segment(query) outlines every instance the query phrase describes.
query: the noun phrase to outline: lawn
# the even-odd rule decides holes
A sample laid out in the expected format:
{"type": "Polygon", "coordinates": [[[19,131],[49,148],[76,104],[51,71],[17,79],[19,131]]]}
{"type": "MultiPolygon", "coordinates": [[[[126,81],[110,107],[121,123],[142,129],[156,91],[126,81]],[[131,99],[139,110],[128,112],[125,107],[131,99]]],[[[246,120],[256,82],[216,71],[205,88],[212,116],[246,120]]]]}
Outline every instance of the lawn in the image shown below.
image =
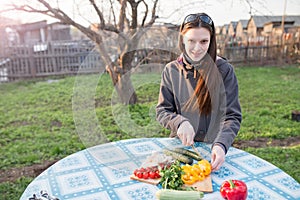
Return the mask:
{"type": "MultiPolygon", "coordinates": [[[[57,160],[92,145],[107,141],[115,141],[135,137],[167,137],[169,132],[158,125],[154,117],[160,78],[160,74],[150,73],[152,74],[134,74],[132,78],[139,99],[137,104],[128,107],[117,104],[110,78],[107,74],[95,75],[86,75],[56,79],[31,80],[0,84],[0,147],[0,169],[2,173],[11,173],[10,168],[19,169],[25,166],[33,166],[39,163],[57,160]],[[94,140],[100,136],[103,140],[94,140]],[[94,137],[86,137],[86,133],[94,137]]],[[[300,122],[291,121],[291,110],[300,110],[300,68],[296,66],[286,66],[284,67],[239,67],[235,68],[239,83],[243,118],[241,129],[235,143],[242,144],[241,148],[274,164],[289,174],[300,183],[299,157],[300,153],[300,122]],[[258,146],[252,146],[253,141],[264,141],[258,146]]],[[[19,199],[23,191],[34,177],[24,175],[12,181],[0,181],[0,196],[4,199],[19,199]]]]}

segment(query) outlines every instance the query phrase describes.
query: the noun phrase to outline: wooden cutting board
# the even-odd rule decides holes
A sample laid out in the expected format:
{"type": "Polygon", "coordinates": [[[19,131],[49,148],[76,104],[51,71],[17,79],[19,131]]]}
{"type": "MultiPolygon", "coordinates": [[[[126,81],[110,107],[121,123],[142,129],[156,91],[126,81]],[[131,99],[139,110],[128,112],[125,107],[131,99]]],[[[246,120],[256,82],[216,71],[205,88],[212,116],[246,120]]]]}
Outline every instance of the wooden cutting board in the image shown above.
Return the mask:
{"type": "Polygon", "coordinates": [[[151,184],[156,185],[160,182],[160,178],[156,179],[146,179],[138,178],[137,176],[133,175],[132,176],[131,174],[130,179],[135,180],[142,182],[151,184]]]}
{"type": "MultiPolygon", "coordinates": [[[[188,187],[193,187],[197,189],[198,191],[207,192],[213,192],[212,183],[211,175],[208,175],[203,181],[199,181],[195,183],[192,185],[184,185],[188,187]]],[[[159,184],[160,180],[160,178],[156,179],[141,179],[135,176],[136,175],[132,175],[131,174],[130,179],[140,181],[146,183],[152,184],[155,185],[159,184]]]]}
{"type": "Polygon", "coordinates": [[[203,181],[199,181],[191,185],[187,185],[195,188],[199,191],[206,192],[213,192],[212,183],[211,175],[207,176],[203,181]]]}

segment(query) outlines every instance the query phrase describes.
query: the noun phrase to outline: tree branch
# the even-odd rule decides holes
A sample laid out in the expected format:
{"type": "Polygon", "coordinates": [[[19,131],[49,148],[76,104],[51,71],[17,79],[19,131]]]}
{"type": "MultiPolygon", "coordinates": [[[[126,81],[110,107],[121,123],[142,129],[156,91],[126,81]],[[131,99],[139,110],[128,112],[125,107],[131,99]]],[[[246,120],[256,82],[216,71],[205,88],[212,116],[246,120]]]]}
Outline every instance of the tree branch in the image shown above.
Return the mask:
{"type": "Polygon", "coordinates": [[[148,4],[143,0],[142,1],[144,4],[146,8],[146,10],[141,24],[142,28],[144,26],[146,19],[148,15],[148,4]]]}
{"type": "Polygon", "coordinates": [[[117,26],[116,18],[114,9],[112,0],[109,0],[110,2],[111,7],[110,8],[111,12],[113,16],[113,21],[115,26],[117,26]]]}
{"type": "Polygon", "coordinates": [[[151,20],[144,26],[148,27],[153,25],[155,21],[158,17],[156,14],[156,10],[158,2],[158,0],[155,0],[154,3],[152,10],[152,13],[151,20]]]}
{"type": "Polygon", "coordinates": [[[89,0],[92,5],[94,8],[96,12],[99,17],[100,23],[100,27],[103,27],[104,29],[105,25],[105,20],[103,14],[95,3],[95,1],[93,0],[89,0]]]}
{"type": "Polygon", "coordinates": [[[77,23],[69,17],[66,13],[59,9],[53,8],[45,1],[43,0],[38,0],[46,9],[36,9],[28,5],[23,5],[19,6],[15,5],[11,5],[14,7],[14,10],[18,10],[27,12],[32,13],[40,13],[57,19],[61,21],[60,22],[74,26],[82,32],[93,41],[94,41],[98,44],[101,44],[103,41],[101,36],[92,30],[83,26],[82,25],[77,23]]]}
{"type": "Polygon", "coordinates": [[[136,29],[138,25],[138,21],[137,20],[138,16],[137,12],[138,2],[135,2],[135,0],[128,0],[129,3],[131,7],[131,23],[130,28],[132,29],[136,29]]]}
{"type": "Polygon", "coordinates": [[[119,16],[119,20],[118,27],[121,33],[122,31],[123,33],[124,28],[124,24],[126,15],[126,10],[127,0],[120,0],[120,4],[121,6],[119,16]]]}
{"type": "Polygon", "coordinates": [[[30,13],[38,13],[52,17],[55,17],[55,15],[51,12],[48,10],[38,10],[28,5],[26,5],[18,6],[14,4],[12,5],[13,7],[14,8],[10,9],[11,11],[16,10],[24,11],[30,13]]]}

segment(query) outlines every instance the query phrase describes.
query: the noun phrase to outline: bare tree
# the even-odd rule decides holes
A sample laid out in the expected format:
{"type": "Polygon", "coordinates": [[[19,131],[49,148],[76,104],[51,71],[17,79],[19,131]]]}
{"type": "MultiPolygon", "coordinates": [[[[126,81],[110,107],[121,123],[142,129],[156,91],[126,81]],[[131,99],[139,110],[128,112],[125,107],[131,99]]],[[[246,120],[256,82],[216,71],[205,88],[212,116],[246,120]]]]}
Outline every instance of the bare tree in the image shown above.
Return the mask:
{"type": "Polygon", "coordinates": [[[57,19],[62,23],[74,26],[94,42],[97,46],[101,57],[106,65],[106,70],[108,71],[122,103],[127,104],[133,104],[137,102],[137,97],[130,79],[130,73],[132,60],[140,38],[147,27],[151,27],[157,18],[156,14],[157,10],[158,0],[108,0],[109,7],[104,6],[105,8],[102,7],[100,2],[93,0],[84,0],[98,16],[99,23],[98,30],[93,30],[88,27],[86,27],[77,22],[58,6],[58,2],[55,6],[50,4],[49,1],[43,0],[32,0],[34,4],[28,3],[21,5],[12,4],[13,9],[30,13],[40,13],[57,19]],[[112,60],[104,44],[103,32],[110,32],[118,35],[123,41],[118,45],[119,50],[118,60],[112,60]],[[111,16],[109,21],[106,16],[111,16]]]}

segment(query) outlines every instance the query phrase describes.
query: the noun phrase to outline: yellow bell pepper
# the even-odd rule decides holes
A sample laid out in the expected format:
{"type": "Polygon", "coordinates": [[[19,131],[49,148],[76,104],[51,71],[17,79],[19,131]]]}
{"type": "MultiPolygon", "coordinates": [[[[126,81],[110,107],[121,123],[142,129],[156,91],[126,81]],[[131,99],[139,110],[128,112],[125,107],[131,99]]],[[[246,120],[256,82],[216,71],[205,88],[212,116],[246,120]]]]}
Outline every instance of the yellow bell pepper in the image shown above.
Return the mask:
{"type": "Polygon", "coordinates": [[[211,172],[211,165],[208,161],[203,159],[204,160],[199,161],[198,164],[202,170],[205,176],[208,176],[211,172]]]}
{"type": "Polygon", "coordinates": [[[196,182],[199,181],[201,181],[205,179],[205,177],[211,173],[211,167],[210,163],[206,160],[202,160],[197,163],[198,164],[189,165],[187,164],[181,167],[184,173],[182,174],[181,178],[185,184],[191,185],[196,182]]]}

